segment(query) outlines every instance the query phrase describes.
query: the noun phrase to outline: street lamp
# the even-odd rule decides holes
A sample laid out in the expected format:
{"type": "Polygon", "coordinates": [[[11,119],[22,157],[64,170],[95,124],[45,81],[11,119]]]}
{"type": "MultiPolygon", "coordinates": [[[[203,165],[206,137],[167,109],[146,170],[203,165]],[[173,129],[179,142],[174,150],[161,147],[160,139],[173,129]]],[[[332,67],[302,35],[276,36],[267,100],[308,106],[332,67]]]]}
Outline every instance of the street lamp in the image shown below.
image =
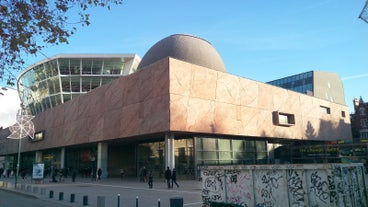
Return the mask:
{"type": "Polygon", "coordinates": [[[34,117],[35,116],[28,115],[24,112],[26,112],[23,107],[22,109],[18,110],[17,116],[16,119],[16,124],[13,125],[8,128],[11,132],[11,133],[7,138],[13,139],[17,139],[19,140],[18,145],[18,151],[17,166],[15,178],[15,188],[16,188],[18,176],[19,176],[20,162],[21,143],[21,139],[30,136],[33,140],[34,134],[34,126],[32,121],[31,121],[34,117]]]}
{"type": "MultiPolygon", "coordinates": [[[[16,171],[15,180],[15,187],[16,189],[19,173],[20,167],[21,139],[25,138],[26,137],[30,137],[32,140],[34,136],[34,126],[32,121],[31,121],[34,117],[35,116],[28,115],[24,105],[22,102],[20,105],[21,109],[18,110],[16,116],[16,123],[11,126],[9,126],[9,129],[11,133],[7,138],[12,139],[19,139],[18,146],[17,167],[16,171]]],[[[1,91],[6,91],[9,89],[5,87],[1,87],[0,89],[0,95],[5,95],[1,91]]]]}

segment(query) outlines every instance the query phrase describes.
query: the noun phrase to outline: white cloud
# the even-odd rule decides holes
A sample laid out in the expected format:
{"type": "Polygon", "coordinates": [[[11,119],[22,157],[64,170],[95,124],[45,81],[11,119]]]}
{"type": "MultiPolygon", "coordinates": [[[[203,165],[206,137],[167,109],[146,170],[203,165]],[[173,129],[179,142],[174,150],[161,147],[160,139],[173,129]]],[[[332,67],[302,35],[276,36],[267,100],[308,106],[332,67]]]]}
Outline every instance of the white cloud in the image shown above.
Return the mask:
{"type": "Polygon", "coordinates": [[[16,114],[18,110],[20,107],[20,100],[18,94],[18,93],[15,89],[7,88],[7,90],[0,89],[0,90],[3,95],[0,95],[0,127],[4,127],[5,128],[15,124],[16,120],[16,114]]]}
{"type": "Polygon", "coordinates": [[[342,80],[350,80],[363,78],[368,77],[368,73],[364,74],[360,74],[351,76],[343,77],[342,76],[342,80]]]}

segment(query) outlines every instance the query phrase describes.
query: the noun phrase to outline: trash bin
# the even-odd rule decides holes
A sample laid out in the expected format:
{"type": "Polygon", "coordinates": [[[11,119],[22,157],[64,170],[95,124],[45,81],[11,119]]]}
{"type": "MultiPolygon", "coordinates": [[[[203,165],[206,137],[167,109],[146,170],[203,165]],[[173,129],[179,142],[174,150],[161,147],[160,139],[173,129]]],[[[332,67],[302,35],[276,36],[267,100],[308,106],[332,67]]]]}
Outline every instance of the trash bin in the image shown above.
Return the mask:
{"type": "Polygon", "coordinates": [[[183,207],[183,198],[181,197],[172,197],[174,198],[170,198],[170,207],[183,207]]]}

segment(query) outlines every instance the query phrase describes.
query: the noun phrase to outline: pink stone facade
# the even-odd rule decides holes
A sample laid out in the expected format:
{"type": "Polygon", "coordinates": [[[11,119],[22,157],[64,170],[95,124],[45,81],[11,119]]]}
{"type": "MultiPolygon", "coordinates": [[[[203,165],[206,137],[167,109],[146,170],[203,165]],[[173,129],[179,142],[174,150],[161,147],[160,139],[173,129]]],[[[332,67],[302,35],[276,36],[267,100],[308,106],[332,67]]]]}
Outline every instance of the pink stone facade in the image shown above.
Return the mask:
{"type": "MultiPolygon", "coordinates": [[[[33,143],[26,141],[22,141],[22,151],[31,151],[119,139],[139,139],[143,140],[147,137],[163,137],[166,132],[170,131],[177,134],[184,133],[199,133],[273,138],[327,140],[351,139],[350,121],[349,116],[342,117],[342,111],[349,115],[348,107],[255,81],[222,72],[209,69],[171,58],[165,58],[130,75],[121,78],[70,101],[39,114],[34,120],[36,132],[45,130],[45,140],[33,143]],[[272,115],[273,111],[278,111],[295,115],[295,125],[287,127],[274,125],[272,115]],[[320,106],[330,107],[331,114],[321,114],[320,106]]],[[[0,154],[16,153],[18,148],[15,140],[7,140],[1,144],[0,154]]]]}
{"type": "Polygon", "coordinates": [[[349,115],[348,107],[319,99],[299,93],[229,74],[212,70],[173,59],[170,59],[170,131],[179,131],[208,133],[275,138],[326,140],[351,139],[350,121],[349,116],[342,117],[342,111],[349,115]],[[273,125],[272,115],[272,111],[278,111],[295,115],[295,125],[288,127],[273,125]],[[331,114],[322,114],[320,110],[320,106],[330,107],[331,114]]]}

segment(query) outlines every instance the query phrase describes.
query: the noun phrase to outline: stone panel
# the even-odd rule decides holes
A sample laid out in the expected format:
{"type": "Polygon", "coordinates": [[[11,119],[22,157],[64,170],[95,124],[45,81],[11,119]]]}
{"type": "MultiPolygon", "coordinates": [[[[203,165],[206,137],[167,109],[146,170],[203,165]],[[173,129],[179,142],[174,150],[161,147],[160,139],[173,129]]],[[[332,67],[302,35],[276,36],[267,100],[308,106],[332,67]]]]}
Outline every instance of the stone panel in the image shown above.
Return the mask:
{"type": "Polygon", "coordinates": [[[183,96],[174,94],[170,94],[170,126],[171,130],[176,131],[183,131],[188,130],[185,128],[189,125],[187,123],[188,113],[188,100],[189,100],[188,96],[183,96]]]}
{"type": "Polygon", "coordinates": [[[215,104],[213,101],[196,98],[192,98],[188,100],[187,112],[188,110],[187,120],[187,124],[186,131],[197,132],[209,132],[213,133],[217,132],[217,131],[215,127],[214,116],[215,104]]]}
{"type": "Polygon", "coordinates": [[[203,99],[212,101],[216,99],[216,86],[217,82],[218,72],[214,70],[208,69],[202,68],[204,67],[196,66],[197,67],[192,66],[192,78],[190,92],[190,97],[203,99]]]}
{"type": "Polygon", "coordinates": [[[240,90],[239,88],[240,98],[240,104],[243,106],[257,108],[258,104],[259,94],[259,82],[243,78],[240,78],[239,80],[239,84],[240,90]]]}
{"type": "Polygon", "coordinates": [[[215,112],[214,123],[215,132],[221,133],[232,134],[239,134],[239,129],[241,125],[240,116],[240,107],[241,106],[232,104],[226,103],[216,102],[215,105],[215,112]]]}
{"type": "Polygon", "coordinates": [[[230,76],[225,73],[218,73],[218,78],[216,88],[216,101],[236,105],[240,105],[240,90],[239,77],[235,76],[230,76]]]}

